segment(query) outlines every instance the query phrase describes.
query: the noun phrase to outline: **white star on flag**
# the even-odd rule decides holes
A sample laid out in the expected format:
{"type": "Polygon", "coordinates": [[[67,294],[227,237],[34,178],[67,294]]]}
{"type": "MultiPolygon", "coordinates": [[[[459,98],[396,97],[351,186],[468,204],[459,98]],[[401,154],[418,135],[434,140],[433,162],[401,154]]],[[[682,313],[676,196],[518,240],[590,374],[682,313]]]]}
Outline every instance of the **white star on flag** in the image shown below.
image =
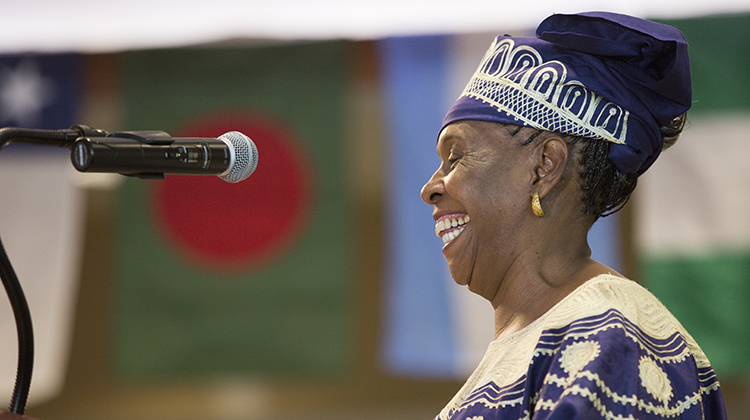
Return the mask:
{"type": "Polygon", "coordinates": [[[44,77],[41,73],[36,62],[29,58],[19,62],[15,69],[4,66],[0,68],[0,121],[4,125],[15,124],[19,126],[32,128],[41,122],[42,110],[53,101],[55,93],[54,83],[49,79],[44,77]]]}

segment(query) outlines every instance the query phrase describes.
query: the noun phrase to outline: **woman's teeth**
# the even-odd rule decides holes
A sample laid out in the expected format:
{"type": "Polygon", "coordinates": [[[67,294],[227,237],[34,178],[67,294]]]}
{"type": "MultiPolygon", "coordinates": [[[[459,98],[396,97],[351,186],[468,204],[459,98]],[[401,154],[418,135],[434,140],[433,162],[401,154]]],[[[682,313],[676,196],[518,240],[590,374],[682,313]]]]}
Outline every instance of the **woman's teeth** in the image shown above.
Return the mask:
{"type": "Polygon", "coordinates": [[[436,235],[440,237],[446,245],[452,241],[464,230],[465,226],[470,220],[470,216],[466,215],[462,217],[441,219],[436,224],[435,231],[436,229],[436,235]]]}

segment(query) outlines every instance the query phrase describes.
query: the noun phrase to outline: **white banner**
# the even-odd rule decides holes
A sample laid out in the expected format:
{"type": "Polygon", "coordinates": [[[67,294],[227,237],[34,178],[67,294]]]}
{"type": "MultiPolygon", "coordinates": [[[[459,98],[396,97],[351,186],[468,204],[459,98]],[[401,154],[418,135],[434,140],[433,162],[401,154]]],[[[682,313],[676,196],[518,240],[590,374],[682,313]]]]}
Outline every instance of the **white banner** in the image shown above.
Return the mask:
{"type": "MultiPolygon", "coordinates": [[[[0,237],[27,299],[33,323],[35,343],[34,369],[29,398],[30,403],[38,403],[53,397],[61,390],[64,381],[72,334],[74,310],[81,258],[84,221],[84,191],[75,184],[79,175],[71,166],[68,150],[28,146],[19,151],[10,146],[0,151],[0,237]]],[[[0,399],[10,401],[16,374],[17,350],[17,335],[13,313],[4,292],[0,300],[0,335],[3,339],[0,348],[0,399]]]]}
{"type": "Polygon", "coordinates": [[[369,1],[335,0],[279,0],[275,1],[247,0],[216,0],[209,2],[201,0],[133,0],[125,2],[104,2],[97,0],[31,0],[10,2],[5,0],[3,11],[3,23],[0,27],[0,52],[47,51],[110,51],[198,44],[234,39],[374,39],[397,35],[447,34],[508,31],[520,28],[534,28],[544,18],[554,13],[571,13],[595,10],[604,10],[651,18],[679,18],[711,14],[750,11],[750,4],[745,0],[715,0],[710,2],[695,0],[633,0],[618,2],[590,0],[569,0],[564,2],[548,0],[507,1],[499,0],[391,0],[369,1]]]}

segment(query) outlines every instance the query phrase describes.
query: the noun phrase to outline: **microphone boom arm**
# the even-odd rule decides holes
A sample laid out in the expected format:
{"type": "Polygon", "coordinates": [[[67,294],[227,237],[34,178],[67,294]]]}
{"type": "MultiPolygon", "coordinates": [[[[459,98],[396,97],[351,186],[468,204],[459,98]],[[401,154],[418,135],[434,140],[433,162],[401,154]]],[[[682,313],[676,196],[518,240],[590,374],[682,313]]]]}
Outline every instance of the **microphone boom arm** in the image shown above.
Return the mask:
{"type": "MultiPolygon", "coordinates": [[[[28,397],[33,369],[34,350],[33,329],[31,317],[28,304],[19,281],[3,246],[0,241],[0,276],[14,313],[18,337],[18,359],[15,385],[9,409],[14,414],[23,415],[28,397]]],[[[0,129],[0,149],[8,144],[13,143],[54,146],[71,149],[76,139],[84,135],[91,137],[107,136],[106,132],[79,125],[67,130],[51,130],[29,129],[8,127],[0,129]]]]}

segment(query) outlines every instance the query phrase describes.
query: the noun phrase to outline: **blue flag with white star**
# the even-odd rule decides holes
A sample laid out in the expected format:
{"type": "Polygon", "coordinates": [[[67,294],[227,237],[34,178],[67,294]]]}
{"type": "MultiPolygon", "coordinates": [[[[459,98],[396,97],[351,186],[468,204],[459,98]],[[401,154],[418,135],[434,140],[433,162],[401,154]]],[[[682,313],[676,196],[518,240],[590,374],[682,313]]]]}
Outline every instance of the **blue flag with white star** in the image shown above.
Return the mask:
{"type": "Polygon", "coordinates": [[[51,129],[61,129],[68,128],[75,123],[80,83],[78,74],[80,54],[25,54],[21,55],[0,55],[0,127],[12,126],[26,128],[51,129]]]}

